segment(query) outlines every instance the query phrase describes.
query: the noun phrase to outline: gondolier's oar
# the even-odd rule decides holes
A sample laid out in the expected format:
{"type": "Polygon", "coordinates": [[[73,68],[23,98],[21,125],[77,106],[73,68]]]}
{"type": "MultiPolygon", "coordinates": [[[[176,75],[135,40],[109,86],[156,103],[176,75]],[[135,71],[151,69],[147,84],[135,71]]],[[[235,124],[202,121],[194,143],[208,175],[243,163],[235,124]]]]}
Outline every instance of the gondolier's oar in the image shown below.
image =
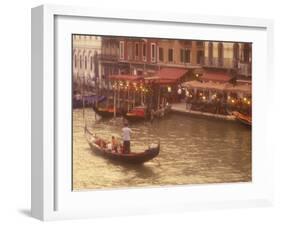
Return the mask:
{"type": "Polygon", "coordinates": [[[93,136],[93,133],[88,129],[86,124],[85,123],[84,129],[84,133],[88,132],[89,134],[93,136]]]}

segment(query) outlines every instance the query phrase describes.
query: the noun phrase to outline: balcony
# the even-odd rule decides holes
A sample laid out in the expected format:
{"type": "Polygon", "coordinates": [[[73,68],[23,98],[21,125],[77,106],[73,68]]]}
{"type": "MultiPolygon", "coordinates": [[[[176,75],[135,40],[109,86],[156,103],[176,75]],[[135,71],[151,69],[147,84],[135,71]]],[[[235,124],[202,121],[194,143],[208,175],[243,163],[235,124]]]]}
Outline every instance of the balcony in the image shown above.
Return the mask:
{"type": "Polygon", "coordinates": [[[206,67],[221,68],[234,68],[234,60],[230,58],[211,58],[205,57],[204,60],[204,65],[202,65],[206,67]]]}
{"type": "Polygon", "coordinates": [[[251,68],[251,63],[243,63],[239,62],[238,65],[238,73],[245,76],[251,76],[252,71],[251,68]]]}
{"type": "Polygon", "coordinates": [[[101,54],[100,56],[100,60],[107,61],[117,61],[118,57],[118,55],[106,54],[101,54]]]}

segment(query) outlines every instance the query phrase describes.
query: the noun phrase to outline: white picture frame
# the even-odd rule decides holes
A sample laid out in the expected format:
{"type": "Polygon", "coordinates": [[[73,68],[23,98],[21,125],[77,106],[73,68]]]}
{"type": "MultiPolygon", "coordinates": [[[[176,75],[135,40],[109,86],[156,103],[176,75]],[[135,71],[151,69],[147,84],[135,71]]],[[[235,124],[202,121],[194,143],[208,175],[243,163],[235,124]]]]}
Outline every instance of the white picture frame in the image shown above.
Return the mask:
{"type": "MultiPolygon", "coordinates": [[[[217,208],[249,207],[271,205],[273,201],[273,152],[269,147],[266,136],[267,132],[266,120],[271,102],[262,105],[264,97],[257,91],[263,89],[266,97],[271,94],[273,85],[273,24],[271,20],[247,18],[188,15],[163,12],[164,13],[117,11],[110,9],[106,10],[78,7],[50,5],[44,5],[32,9],[32,187],[31,213],[33,217],[43,220],[49,220],[105,216],[126,215],[165,212],[185,211],[189,210],[217,208]],[[149,36],[153,30],[153,26],[165,26],[175,27],[174,33],[175,37],[180,34],[176,29],[177,25],[183,27],[190,26],[195,29],[194,34],[191,38],[196,38],[196,30],[203,27],[213,29],[221,29],[222,39],[228,39],[230,34],[223,34],[223,30],[236,29],[241,31],[242,40],[251,41],[255,37],[253,57],[257,59],[258,64],[254,62],[253,71],[258,75],[253,82],[253,140],[253,181],[249,183],[181,186],[175,186],[140,189],[120,189],[107,191],[73,192],[67,180],[70,174],[68,162],[65,167],[61,160],[69,158],[65,155],[67,148],[63,151],[60,147],[67,141],[62,138],[57,131],[61,119],[58,104],[65,95],[70,95],[68,83],[62,84],[63,79],[70,79],[71,74],[57,68],[60,61],[67,59],[65,63],[69,65],[68,58],[63,56],[72,52],[66,52],[61,55],[60,39],[80,25],[86,22],[99,24],[104,21],[109,23],[121,23],[125,21],[128,26],[138,24],[145,26],[149,32],[143,35],[149,36]],[[259,58],[256,50],[260,50],[263,57],[259,58]],[[247,32],[252,32],[253,36],[249,37],[247,32]],[[69,17],[73,26],[69,27],[69,17]],[[63,75],[57,78],[57,74],[63,75]],[[89,200],[90,204],[84,200],[89,200]]],[[[143,31],[130,30],[132,31],[117,30],[113,27],[102,34],[141,35],[143,31]]],[[[82,29],[86,26],[80,26],[79,32],[86,32],[88,28],[82,29]]],[[[234,40],[240,40],[239,35],[233,33],[234,40]]],[[[159,33],[159,37],[165,37],[165,33],[154,31],[159,33]]],[[[70,127],[64,126],[62,132],[70,133],[64,130],[70,127]]],[[[216,37],[212,32],[212,39],[216,37]]],[[[207,39],[207,34],[203,34],[207,39]]]]}

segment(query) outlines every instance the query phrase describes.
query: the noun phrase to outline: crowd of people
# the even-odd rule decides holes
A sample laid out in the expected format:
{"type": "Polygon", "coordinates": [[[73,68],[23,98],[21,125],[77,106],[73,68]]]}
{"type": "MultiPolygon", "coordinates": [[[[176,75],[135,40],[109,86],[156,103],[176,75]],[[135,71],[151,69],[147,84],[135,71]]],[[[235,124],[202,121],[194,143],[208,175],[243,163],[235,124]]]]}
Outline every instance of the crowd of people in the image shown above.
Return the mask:
{"type": "Polygon", "coordinates": [[[228,96],[226,92],[219,92],[214,94],[210,96],[209,91],[203,92],[198,92],[194,93],[191,89],[191,91],[185,88],[179,87],[177,93],[179,102],[185,102],[186,106],[186,110],[191,110],[211,113],[216,114],[228,115],[230,111],[238,111],[242,113],[247,115],[251,115],[251,108],[250,99],[249,97],[246,102],[244,99],[246,98],[232,97],[228,96]]]}

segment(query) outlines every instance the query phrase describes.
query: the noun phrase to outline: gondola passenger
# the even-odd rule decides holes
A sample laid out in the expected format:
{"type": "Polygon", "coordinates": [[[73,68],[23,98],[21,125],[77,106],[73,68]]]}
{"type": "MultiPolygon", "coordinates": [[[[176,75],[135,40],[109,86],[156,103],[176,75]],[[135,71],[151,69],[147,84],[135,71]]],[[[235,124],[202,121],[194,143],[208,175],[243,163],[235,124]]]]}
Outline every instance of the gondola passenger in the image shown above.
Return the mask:
{"type": "Polygon", "coordinates": [[[112,137],[111,143],[112,147],[112,151],[113,151],[117,152],[118,144],[118,143],[115,137],[113,135],[112,137]]]}

